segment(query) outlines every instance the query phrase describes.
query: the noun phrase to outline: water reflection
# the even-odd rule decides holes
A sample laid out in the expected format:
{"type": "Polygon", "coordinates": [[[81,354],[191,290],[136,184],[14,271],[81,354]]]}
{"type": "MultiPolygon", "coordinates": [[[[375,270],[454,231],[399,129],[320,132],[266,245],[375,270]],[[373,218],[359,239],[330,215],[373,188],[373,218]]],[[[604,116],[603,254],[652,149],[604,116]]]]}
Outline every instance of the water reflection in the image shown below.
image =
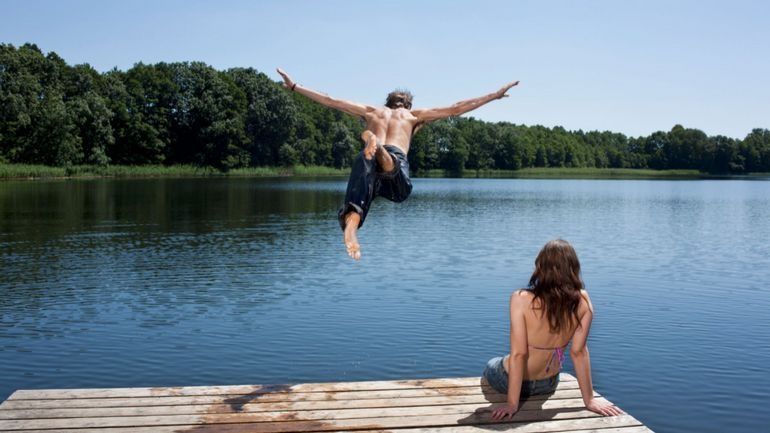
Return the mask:
{"type": "Polygon", "coordinates": [[[80,331],[64,325],[47,328],[47,324],[91,323],[103,316],[109,324],[128,317],[137,319],[143,329],[176,324],[192,315],[204,315],[212,311],[224,314],[238,314],[264,304],[280,300],[289,295],[292,286],[275,274],[275,248],[327,222],[328,215],[336,209],[339,198],[336,190],[320,191],[304,188],[288,188],[283,181],[253,182],[243,179],[160,179],[156,180],[107,180],[0,183],[0,256],[3,274],[1,306],[3,325],[18,328],[24,333],[52,336],[80,331]]]}

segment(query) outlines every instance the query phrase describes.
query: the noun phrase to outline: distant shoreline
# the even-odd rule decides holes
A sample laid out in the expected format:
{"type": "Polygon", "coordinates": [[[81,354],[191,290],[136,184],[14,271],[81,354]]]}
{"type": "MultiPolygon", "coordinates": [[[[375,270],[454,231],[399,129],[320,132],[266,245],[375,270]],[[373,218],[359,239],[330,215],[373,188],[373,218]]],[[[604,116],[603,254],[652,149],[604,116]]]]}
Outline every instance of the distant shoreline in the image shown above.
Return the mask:
{"type": "MultiPolygon", "coordinates": [[[[256,167],[234,169],[224,172],[211,167],[201,167],[189,165],[175,165],[171,166],[151,165],[135,166],[113,165],[100,166],[94,165],[84,165],[65,167],[54,167],[42,165],[12,164],[0,164],[0,180],[86,179],[91,178],[141,178],[208,177],[348,177],[350,168],[340,169],[322,166],[256,167]]],[[[569,179],[753,179],[770,178],[770,173],[753,173],[745,175],[715,174],[702,173],[696,170],[666,170],[603,168],[574,168],[553,167],[549,168],[528,168],[517,170],[465,170],[460,177],[442,170],[431,170],[417,174],[416,178],[491,178],[569,179]]]]}
{"type": "MultiPolygon", "coordinates": [[[[466,178],[534,179],[694,179],[760,179],[765,178],[770,179],[770,173],[748,173],[743,175],[727,174],[718,174],[704,173],[697,170],[664,170],[617,168],[589,168],[545,167],[543,168],[526,168],[518,170],[465,170],[461,177],[466,178]]],[[[420,177],[460,177],[458,176],[449,176],[442,170],[432,170],[426,173],[422,173],[420,177]]]]}

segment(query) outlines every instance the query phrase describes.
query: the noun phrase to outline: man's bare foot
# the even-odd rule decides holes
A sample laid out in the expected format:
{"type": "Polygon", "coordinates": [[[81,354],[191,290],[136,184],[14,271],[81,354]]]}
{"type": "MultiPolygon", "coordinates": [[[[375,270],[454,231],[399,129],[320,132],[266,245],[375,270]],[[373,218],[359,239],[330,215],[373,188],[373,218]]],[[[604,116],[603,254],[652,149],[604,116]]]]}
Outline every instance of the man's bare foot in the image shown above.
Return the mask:
{"type": "Polygon", "coordinates": [[[346,216],[345,221],[346,224],[344,232],[344,243],[346,247],[348,255],[353,259],[358,260],[361,258],[360,245],[357,238],[357,232],[360,221],[360,215],[355,212],[351,212],[346,216]]]}
{"type": "Polygon", "coordinates": [[[378,148],[376,135],[369,130],[365,130],[361,136],[365,143],[365,147],[363,151],[366,160],[371,160],[374,156],[378,148]]]}

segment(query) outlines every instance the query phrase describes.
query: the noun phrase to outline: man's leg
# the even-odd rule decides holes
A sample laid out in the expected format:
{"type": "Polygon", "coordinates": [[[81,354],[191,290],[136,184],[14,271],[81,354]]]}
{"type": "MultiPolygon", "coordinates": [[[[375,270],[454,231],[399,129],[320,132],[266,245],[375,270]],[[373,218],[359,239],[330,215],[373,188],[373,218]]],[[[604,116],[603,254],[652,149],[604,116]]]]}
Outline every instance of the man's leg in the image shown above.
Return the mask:
{"type": "Polygon", "coordinates": [[[349,256],[357,260],[361,258],[360,247],[357,237],[357,230],[362,226],[375,195],[375,188],[377,165],[374,155],[377,148],[376,137],[372,134],[364,134],[368,140],[363,151],[357,155],[353,163],[349,179],[344,203],[338,214],[338,219],[344,235],[343,241],[349,256]]]}
{"type": "Polygon", "coordinates": [[[400,148],[390,145],[383,145],[383,149],[387,152],[394,162],[394,168],[391,172],[380,174],[380,179],[376,195],[381,196],[393,202],[402,202],[411,194],[412,188],[411,180],[409,174],[409,165],[407,156],[400,148]]]}
{"type": "Polygon", "coordinates": [[[355,260],[359,260],[361,256],[360,247],[357,237],[357,231],[362,217],[356,212],[348,212],[345,216],[344,241],[348,255],[355,260]]]}
{"type": "Polygon", "coordinates": [[[368,130],[364,130],[361,137],[365,144],[365,146],[363,150],[364,156],[367,160],[371,160],[373,156],[377,153],[378,149],[376,135],[368,130]]]}
{"type": "MultiPolygon", "coordinates": [[[[369,154],[369,155],[375,154],[380,172],[390,173],[394,170],[395,165],[391,155],[384,149],[384,146],[378,146],[376,140],[377,140],[375,134],[368,130],[366,130],[362,133],[361,137],[366,144],[364,151],[365,155],[369,154]]],[[[371,159],[370,155],[369,159],[371,159]]]]}

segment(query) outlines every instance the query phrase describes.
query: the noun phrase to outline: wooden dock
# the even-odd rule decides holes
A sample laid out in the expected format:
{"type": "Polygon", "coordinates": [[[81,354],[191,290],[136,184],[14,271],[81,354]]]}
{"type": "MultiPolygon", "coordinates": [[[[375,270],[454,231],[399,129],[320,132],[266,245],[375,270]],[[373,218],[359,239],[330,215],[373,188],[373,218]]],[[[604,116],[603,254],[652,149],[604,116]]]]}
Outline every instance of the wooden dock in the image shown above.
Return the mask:
{"type": "Polygon", "coordinates": [[[268,433],[354,431],[361,433],[391,431],[401,433],[479,433],[491,431],[636,433],[652,431],[628,414],[612,417],[600,417],[584,408],[576,380],[572,375],[562,373],[558,390],[553,395],[533,397],[523,402],[519,411],[510,422],[499,423],[491,420],[491,410],[505,401],[505,396],[495,392],[479,377],[463,378],[280,385],[206,386],[151,388],[131,388],[48,390],[18,390],[0,405],[0,432],[91,433],[165,433],[179,432],[268,433]]]}

